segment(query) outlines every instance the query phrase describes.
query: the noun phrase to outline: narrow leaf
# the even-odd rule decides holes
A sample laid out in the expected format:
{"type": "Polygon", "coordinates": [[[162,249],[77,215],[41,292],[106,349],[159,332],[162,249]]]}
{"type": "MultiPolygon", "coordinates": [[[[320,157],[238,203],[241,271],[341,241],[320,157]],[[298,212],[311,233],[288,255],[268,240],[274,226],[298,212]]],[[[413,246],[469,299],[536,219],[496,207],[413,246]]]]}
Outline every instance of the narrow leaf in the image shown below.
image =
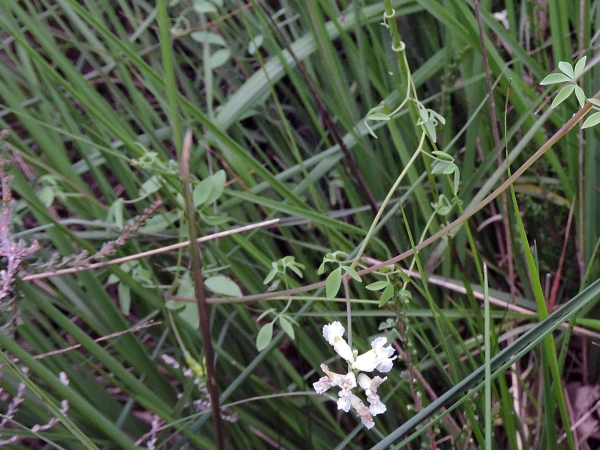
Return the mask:
{"type": "Polygon", "coordinates": [[[387,114],[381,113],[374,113],[372,114],[367,116],[367,120],[380,121],[388,121],[391,119],[390,118],[387,114]]]}
{"type": "Polygon", "coordinates": [[[211,69],[217,68],[223,65],[230,59],[231,54],[230,49],[226,48],[224,49],[220,49],[218,50],[210,56],[209,65],[211,69]]]}
{"type": "Polygon", "coordinates": [[[201,13],[216,13],[217,11],[216,7],[210,2],[208,1],[199,0],[195,0],[193,6],[196,12],[201,13]]]}
{"type": "Polygon", "coordinates": [[[392,297],[394,293],[394,288],[390,283],[383,292],[379,300],[379,307],[381,307],[385,305],[392,297]]]}
{"type": "Polygon", "coordinates": [[[355,281],[362,282],[362,280],[360,276],[356,271],[355,269],[349,266],[343,266],[343,270],[351,276],[355,281]]]}
{"type": "Polygon", "coordinates": [[[243,295],[241,290],[237,284],[232,280],[228,277],[221,275],[217,275],[206,279],[204,283],[206,287],[214,293],[223,295],[229,297],[240,297],[243,295]]]}
{"type": "Polygon", "coordinates": [[[569,84],[561,89],[555,98],[551,105],[552,109],[556,107],[566,100],[573,92],[575,88],[575,84],[569,84]]]}
{"type": "Polygon", "coordinates": [[[326,283],[326,294],[327,298],[331,299],[335,297],[340,289],[341,283],[341,267],[332,272],[327,278],[326,283]]]}
{"type": "Polygon", "coordinates": [[[389,285],[389,283],[386,279],[381,281],[377,281],[366,286],[366,289],[369,290],[373,291],[377,291],[381,290],[385,288],[389,285]]]}
{"type": "Polygon", "coordinates": [[[118,293],[121,310],[124,315],[130,315],[131,299],[131,290],[130,286],[121,282],[118,285],[118,293]]]}
{"type": "Polygon", "coordinates": [[[540,83],[540,85],[547,85],[568,82],[572,81],[570,78],[563,74],[559,73],[552,73],[554,74],[550,74],[543,79],[540,83]]]}
{"type": "Polygon", "coordinates": [[[584,70],[587,57],[583,56],[576,64],[574,70],[574,79],[576,80],[580,77],[584,70]]]}
{"type": "Polygon", "coordinates": [[[261,328],[257,335],[256,342],[256,347],[258,351],[264,350],[270,343],[272,339],[273,335],[273,323],[271,322],[261,328]]]}
{"type": "Polygon", "coordinates": [[[600,100],[593,98],[588,98],[587,101],[588,101],[592,104],[596,106],[600,107],[600,100]]]}
{"type": "Polygon", "coordinates": [[[248,53],[252,55],[254,55],[258,49],[262,46],[264,38],[262,34],[260,34],[256,36],[249,42],[248,47],[248,53]]]}
{"type": "Polygon", "coordinates": [[[218,170],[215,174],[211,176],[212,183],[210,193],[206,201],[206,204],[211,204],[218,200],[221,196],[223,192],[226,182],[226,174],[224,170],[218,170]]]}
{"type": "Polygon", "coordinates": [[[596,112],[588,117],[583,124],[582,128],[588,128],[597,125],[600,121],[600,112],[596,112]]]}
{"type": "Polygon", "coordinates": [[[571,64],[567,62],[562,61],[558,63],[558,68],[567,76],[572,80],[576,79],[575,78],[574,75],[574,71],[572,66],[571,64]]]}
{"type": "Polygon", "coordinates": [[[279,322],[282,330],[293,340],[295,336],[293,325],[291,323],[286,317],[282,315],[283,316],[279,316],[279,322]]]}
{"type": "Polygon", "coordinates": [[[586,101],[586,97],[584,91],[579,86],[575,86],[575,93],[579,104],[581,108],[585,105],[586,101]]]}
{"type": "Polygon", "coordinates": [[[203,44],[213,44],[225,47],[227,45],[224,39],[219,35],[215,33],[204,31],[197,31],[199,32],[194,32],[190,34],[192,39],[203,44]]]}

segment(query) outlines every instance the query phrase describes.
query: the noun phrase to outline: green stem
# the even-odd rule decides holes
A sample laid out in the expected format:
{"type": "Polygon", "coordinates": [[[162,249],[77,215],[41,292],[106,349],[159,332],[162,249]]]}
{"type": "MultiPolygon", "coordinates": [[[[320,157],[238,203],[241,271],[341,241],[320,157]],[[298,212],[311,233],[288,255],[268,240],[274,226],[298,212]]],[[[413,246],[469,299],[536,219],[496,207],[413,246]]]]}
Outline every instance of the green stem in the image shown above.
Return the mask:
{"type": "Polygon", "coordinates": [[[374,233],[376,226],[389,202],[405,176],[416,160],[420,153],[421,153],[425,138],[425,133],[422,133],[421,140],[417,149],[389,191],[377,213],[362,243],[356,256],[351,265],[351,268],[355,269],[361,257],[365,250],[367,245],[374,233]]]}

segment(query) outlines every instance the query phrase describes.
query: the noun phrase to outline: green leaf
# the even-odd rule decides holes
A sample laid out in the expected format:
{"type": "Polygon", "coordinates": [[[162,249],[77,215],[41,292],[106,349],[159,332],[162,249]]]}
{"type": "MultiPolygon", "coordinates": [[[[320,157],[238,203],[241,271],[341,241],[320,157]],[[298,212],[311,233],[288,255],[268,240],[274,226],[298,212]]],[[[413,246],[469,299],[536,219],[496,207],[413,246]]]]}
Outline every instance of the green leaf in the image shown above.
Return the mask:
{"type": "Polygon", "coordinates": [[[256,342],[256,347],[258,351],[264,350],[270,343],[272,339],[273,335],[273,323],[271,322],[264,326],[260,329],[257,335],[256,342]]]}
{"type": "Polygon", "coordinates": [[[431,153],[440,159],[444,161],[450,162],[454,162],[454,158],[450,155],[442,151],[439,151],[435,150],[437,151],[432,151],[431,153]]]}
{"type": "Polygon", "coordinates": [[[145,225],[139,229],[145,233],[156,233],[164,230],[171,225],[176,221],[179,220],[180,216],[178,213],[164,213],[166,214],[155,215],[146,220],[145,225]]]}
{"type": "Polygon", "coordinates": [[[199,316],[197,304],[194,302],[186,302],[184,308],[180,310],[178,314],[180,318],[189,324],[193,329],[197,330],[199,327],[199,316]]]}
{"type": "Polygon", "coordinates": [[[580,77],[584,70],[587,57],[583,56],[576,64],[574,68],[574,79],[576,80],[580,77]]]}
{"type": "Polygon", "coordinates": [[[436,120],[443,125],[445,124],[445,118],[441,115],[435,111],[431,110],[428,110],[430,115],[430,120],[436,120]]]}
{"type": "Polygon", "coordinates": [[[380,113],[374,113],[372,114],[367,116],[368,121],[369,120],[376,121],[388,121],[390,120],[390,116],[386,115],[388,114],[380,113]]]}
{"type": "Polygon", "coordinates": [[[169,310],[175,310],[175,311],[183,308],[189,302],[184,302],[173,300],[169,300],[165,302],[165,307],[169,310]]]}
{"type": "Polygon", "coordinates": [[[196,12],[201,13],[216,13],[217,11],[216,7],[210,2],[209,1],[201,0],[194,0],[193,6],[196,12]]]}
{"type": "Polygon", "coordinates": [[[446,169],[453,164],[453,163],[445,161],[439,161],[435,160],[432,166],[432,173],[435,174],[442,174],[446,173],[446,169]]]}
{"type": "Polygon", "coordinates": [[[191,38],[196,41],[203,44],[212,44],[221,46],[226,47],[227,45],[226,41],[218,34],[206,31],[198,31],[190,34],[191,38]]]}
{"type": "Polygon", "coordinates": [[[269,308],[261,313],[257,318],[256,321],[259,322],[264,318],[273,313],[276,311],[274,308],[269,308]]]}
{"type": "Polygon", "coordinates": [[[292,340],[295,338],[295,334],[294,329],[292,324],[285,316],[281,315],[280,317],[279,315],[279,322],[282,329],[292,340]]]}
{"type": "Polygon", "coordinates": [[[226,182],[226,174],[224,170],[220,170],[211,176],[212,183],[210,193],[206,201],[206,204],[211,204],[217,201],[221,196],[224,190],[226,182]]]}
{"type": "Polygon", "coordinates": [[[381,307],[385,305],[392,297],[394,293],[394,288],[390,283],[383,292],[379,300],[379,307],[381,307]]]}
{"type": "Polygon", "coordinates": [[[403,289],[399,291],[399,295],[404,301],[408,301],[413,298],[412,295],[412,294],[409,290],[403,289]]]}
{"type": "Polygon", "coordinates": [[[130,286],[121,282],[118,285],[118,294],[121,310],[124,315],[130,315],[131,299],[131,291],[130,286]]]}
{"type": "Polygon", "coordinates": [[[587,118],[584,123],[583,122],[582,128],[588,128],[597,125],[600,121],[600,112],[596,112],[587,117],[587,118]]]}
{"type": "Polygon", "coordinates": [[[226,48],[224,49],[220,49],[215,52],[210,56],[209,63],[209,68],[213,69],[217,68],[223,65],[230,59],[231,54],[230,49],[226,48]]]}
{"type": "Polygon", "coordinates": [[[386,280],[381,280],[383,281],[377,281],[366,286],[366,289],[372,291],[378,291],[383,289],[387,287],[390,283],[386,280]]]}
{"type": "Polygon", "coordinates": [[[588,98],[587,101],[588,101],[592,104],[596,106],[600,107],[600,100],[598,99],[592,98],[588,98]]]}
{"type": "Polygon", "coordinates": [[[555,98],[551,105],[551,109],[556,107],[566,100],[573,92],[575,88],[575,84],[569,84],[561,89],[555,98]]]}
{"type": "Polygon", "coordinates": [[[54,203],[55,197],[55,189],[52,188],[48,186],[45,186],[37,191],[36,194],[38,198],[44,205],[44,206],[49,207],[54,203]]]}
{"type": "Polygon", "coordinates": [[[349,257],[348,253],[341,251],[335,251],[334,253],[330,253],[328,254],[332,259],[332,261],[345,261],[349,257]]]}
{"type": "Polygon", "coordinates": [[[427,122],[429,118],[429,115],[427,110],[423,105],[419,103],[418,105],[420,118],[421,118],[422,122],[427,122]]]}
{"type": "Polygon", "coordinates": [[[206,215],[202,215],[202,219],[207,225],[216,226],[222,225],[228,222],[229,222],[229,218],[225,217],[226,216],[206,215]]]}
{"type": "Polygon", "coordinates": [[[179,280],[176,293],[178,297],[191,298],[195,298],[195,289],[194,284],[191,279],[189,271],[187,271],[179,280]]]}
{"type": "Polygon", "coordinates": [[[264,38],[262,34],[260,34],[256,36],[249,42],[248,47],[248,52],[250,55],[254,55],[258,49],[262,46],[264,38]]]}
{"type": "Polygon", "coordinates": [[[574,72],[573,68],[571,64],[567,62],[562,61],[558,63],[558,68],[568,77],[572,80],[575,81],[574,72]]]}
{"type": "Polygon", "coordinates": [[[317,274],[320,275],[324,274],[325,268],[327,261],[323,261],[319,267],[318,270],[317,274]]]}
{"type": "Polygon", "coordinates": [[[278,272],[276,268],[274,269],[272,269],[265,278],[263,282],[265,285],[270,283],[274,278],[278,272]]]}
{"type": "Polygon", "coordinates": [[[461,175],[460,174],[460,170],[457,166],[454,172],[453,183],[453,191],[456,196],[457,193],[459,188],[461,175]]]}
{"type": "Polygon", "coordinates": [[[342,271],[341,266],[332,272],[327,278],[326,283],[326,294],[327,298],[331,299],[335,297],[340,289],[341,283],[341,277],[342,271]]]}
{"type": "Polygon", "coordinates": [[[207,288],[213,292],[217,294],[223,295],[229,297],[240,297],[243,295],[241,290],[237,284],[227,276],[219,275],[207,278],[204,283],[207,288]]]}
{"type": "Polygon", "coordinates": [[[580,87],[576,85],[575,88],[575,93],[578,101],[581,108],[585,105],[586,101],[586,97],[584,91],[580,87]]]}
{"type": "Polygon", "coordinates": [[[540,83],[540,85],[548,85],[552,84],[563,83],[572,81],[570,78],[563,74],[559,73],[554,73],[546,76],[540,83]]]}
{"type": "Polygon", "coordinates": [[[108,211],[107,216],[107,221],[110,222],[115,223],[120,230],[122,230],[124,225],[124,214],[123,216],[124,208],[124,201],[121,197],[112,203],[108,211]]]}
{"type": "Polygon", "coordinates": [[[291,264],[288,266],[290,270],[294,272],[299,278],[303,278],[303,275],[302,270],[305,268],[304,265],[303,265],[299,263],[293,263],[295,264],[291,264]]]}
{"type": "Polygon", "coordinates": [[[341,268],[352,277],[355,281],[362,282],[362,280],[360,276],[355,269],[349,266],[342,266],[341,268]]]}
{"type": "Polygon", "coordinates": [[[444,169],[443,173],[447,175],[452,174],[457,168],[456,164],[452,163],[451,163],[444,169]]]}
{"type": "Polygon", "coordinates": [[[196,208],[199,208],[206,204],[210,196],[213,185],[215,181],[213,177],[211,176],[203,180],[194,187],[193,194],[193,203],[196,208]]]}
{"type": "Polygon", "coordinates": [[[148,195],[156,193],[161,187],[163,179],[159,175],[154,175],[143,183],[139,189],[139,196],[144,197],[148,196],[148,195]]]}
{"type": "Polygon", "coordinates": [[[425,129],[427,134],[433,143],[436,143],[437,139],[437,136],[434,123],[430,120],[428,120],[425,124],[425,129]]]}

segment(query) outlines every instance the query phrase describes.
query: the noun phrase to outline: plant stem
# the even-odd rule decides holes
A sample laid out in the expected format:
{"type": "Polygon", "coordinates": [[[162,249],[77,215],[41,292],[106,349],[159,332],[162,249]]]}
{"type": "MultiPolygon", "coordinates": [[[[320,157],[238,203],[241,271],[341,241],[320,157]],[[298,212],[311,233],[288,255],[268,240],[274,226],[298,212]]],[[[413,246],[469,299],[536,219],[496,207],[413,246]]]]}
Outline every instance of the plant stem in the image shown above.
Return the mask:
{"type": "Polygon", "coordinates": [[[220,414],[218,388],[215,367],[215,359],[210,330],[210,319],[208,305],[206,301],[202,271],[202,261],[199,246],[196,241],[198,237],[197,227],[189,176],[189,162],[191,154],[192,140],[192,133],[189,129],[185,135],[180,166],[181,180],[183,186],[189,237],[191,241],[190,249],[192,264],[191,276],[194,281],[195,292],[200,321],[200,328],[207,372],[207,389],[209,394],[213,415],[217,445],[217,450],[224,450],[224,428],[222,419],[220,414]]]}
{"type": "Polygon", "coordinates": [[[360,247],[358,252],[351,265],[352,269],[356,267],[365,250],[367,245],[371,238],[377,225],[379,220],[392,197],[410,168],[411,168],[422,150],[421,150],[425,137],[425,133],[423,133],[421,137],[421,141],[418,148],[413,155],[389,191],[377,213],[360,247]]]}

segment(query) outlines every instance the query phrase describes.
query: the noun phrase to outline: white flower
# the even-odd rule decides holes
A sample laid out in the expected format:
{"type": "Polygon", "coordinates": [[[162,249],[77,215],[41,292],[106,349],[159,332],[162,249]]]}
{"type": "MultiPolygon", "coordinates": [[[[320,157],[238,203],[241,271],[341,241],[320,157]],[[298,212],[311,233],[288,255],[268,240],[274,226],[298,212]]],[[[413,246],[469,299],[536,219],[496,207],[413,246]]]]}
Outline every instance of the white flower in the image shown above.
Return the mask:
{"type": "Polygon", "coordinates": [[[381,372],[388,372],[392,369],[394,360],[398,356],[392,356],[395,350],[388,345],[386,337],[379,337],[371,342],[371,350],[357,357],[357,351],[352,349],[343,337],[345,330],[340,321],[336,321],[323,327],[323,336],[334,349],[350,366],[351,370],[346,374],[340,374],[333,372],[324,364],[320,366],[326,375],[313,384],[315,390],[318,394],[322,394],[335,385],[341,389],[338,394],[339,398],[337,402],[338,409],[347,412],[352,408],[356,411],[363,424],[369,429],[374,426],[373,416],[386,412],[386,408],[377,393],[377,389],[387,378],[378,376],[370,377],[362,373],[358,374],[358,384],[364,390],[370,407],[367,407],[361,399],[351,391],[357,386],[357,371],[370,372],[377,370],[381,372]]]}
{"type": "Polygon", "coordinates": [[[335,385],[332,379],[326,376],[320,378],[318,382],[313,383],[313,386],[315,390],[318,394],[322,394],[335,385]]]}
{"type": "Polygon", "coordinates": [[[509,23],[507,14],[507,10],[506,9],[500,12],[494,13],[491,15],[497,20],[508,30],[509,28],[509,23]]]}
{"type": "Polygon", "coordinates": [[[340,391],[338,395],[340,397],[337,402],[338,410],[343,410],[344,412],[348,412],[352,404],[351,401],[353,395],[351,390],[346,390],[348,391],[340,391]]]}
{"type": "Polygon", "coordinates": [[[386,411],[386,406],[381,402],[380,398],[377,393],[377,388],[388,378],[386,377],[382,378],[378,376],[373,377],[373,380],[364,374],[359,374],[358,379],[358,384],[364,389],[367,396],[367,399],[370,405],[369,410],[373,416],[380,414],[386,411]]]}
{"type": "Polygon", "coordinates": [[[323,335],[329,344],[333,346],[335,351],[350,364],[354,361],[354,355],[352,350],[346,341],[342,337],[345,331],[345,329],[339,321],[336,321],[331,324],[323,326],[323,335]]]}
{"type": "Polygon", "coordinates": [[[318,394],[322,394],[331,387],[336,386],[340,387],[338,405],[338,409],[348,412],[351,406],[350,397],[352,394],[351,390],[357,386],[356,375],[352,372],[345,374],[338,374],[329,370],[328,366],[322,364],[321,368],[328,376],[323,377],[317,382],[312,385],[318,394]]]}
{"type": "Polygon", "coordinates": [[[372,349],[365,353],[358,356],[352,364],[352,368],[364,372],[371,372],[375,369],[382,373],[389,372],[393,365],[393,361],[396,357],[391,358],[391,356],[395,351],[389,344],[386,348],[387,339],[384,337],[380,337],[371,342],[372,349]]]}
{"type": "Polygon", "coordinates": [[[368,430],[374,426],[374,422],[371,414],[369,408],[367,408],[360,398],[353,394],[352,395],[351,400],[352,406],[355,410],[360,418],[362,422],[368,430]]]}

